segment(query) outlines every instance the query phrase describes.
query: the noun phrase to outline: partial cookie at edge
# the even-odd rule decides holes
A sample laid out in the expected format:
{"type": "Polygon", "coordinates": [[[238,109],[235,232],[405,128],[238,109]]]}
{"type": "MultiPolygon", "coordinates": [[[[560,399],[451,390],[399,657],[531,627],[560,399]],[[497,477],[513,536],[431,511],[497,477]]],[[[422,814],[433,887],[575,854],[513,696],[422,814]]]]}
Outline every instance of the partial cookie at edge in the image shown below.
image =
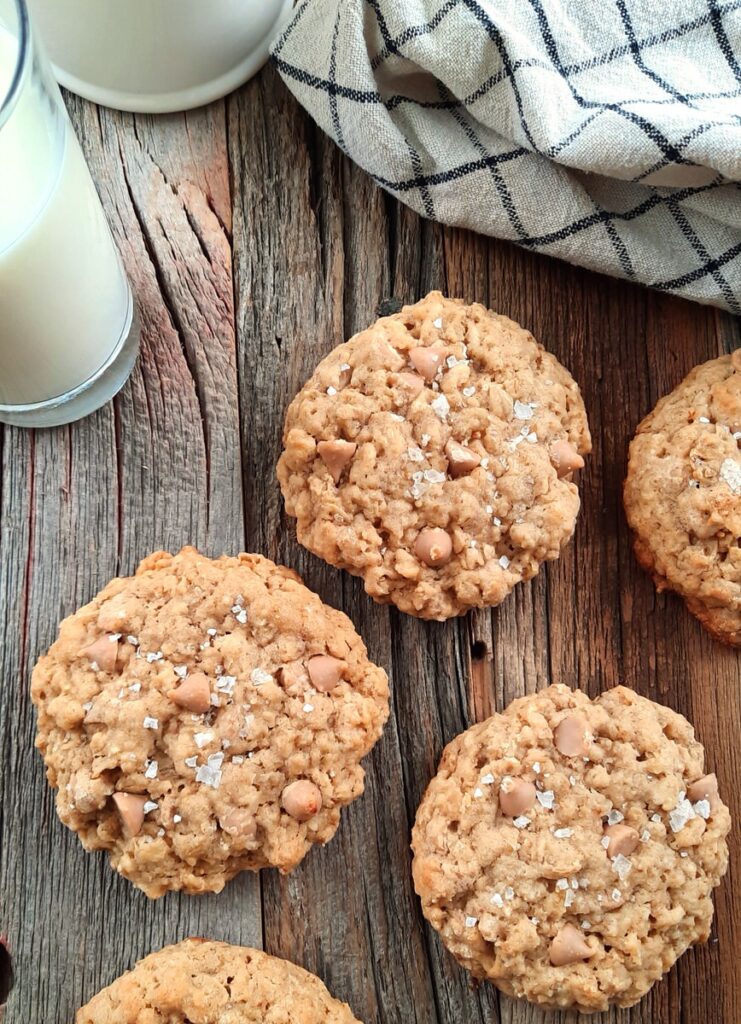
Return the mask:
{"type": "Polygon", "coordinates": [[[694,369],[673,392],[663,398],[639,426],[631,443],[624,497],[627,518],[634,535],[634,547],[639,563],[651,574],[658,589],[672,589],[685,599],[687,606],[715,638],[735,646],[741,646],[741,451],[741,349],[732,355],[712,360],[694,369]]]}
{"type": "Polygon", "coordinates": [[[190,939],[151,954],[99,993],[76,1013],[76,1024],[131,1024],[133,1020],[165,1019],[172,1024],[209,1024],[223,1011],[230,1024],[262,1024],[268,1011],[271,1021],[300,1024],[359,1024],[347,1005],[332,997],[318,977],[287,961],[254,949],[198,939],[190,939]]]}

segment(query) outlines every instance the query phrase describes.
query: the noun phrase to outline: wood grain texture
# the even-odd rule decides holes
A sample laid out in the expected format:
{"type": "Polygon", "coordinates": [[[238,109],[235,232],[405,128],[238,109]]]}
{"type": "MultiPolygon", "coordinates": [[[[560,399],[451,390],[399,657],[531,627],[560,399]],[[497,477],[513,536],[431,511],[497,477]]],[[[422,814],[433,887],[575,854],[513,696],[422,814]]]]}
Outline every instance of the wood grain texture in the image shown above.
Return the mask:
{"type": "MultiPolygon", "coordinates": [[[[633,558],[620,500],[628,441],[642,415],[695,364],[741,344],[739,325],[726,315],[573,268],[493,240],[424,222],[374,187],[305,117],[270,68],[229,100],[192,114],[153,119],[105,112],[73,99],[71,109],[141,304],[144,331],[142,357],[130,383],[110,406],[74,427],[34,433],[7,428],[0,435],[0,934],[8,932],[18,973],[5,1024],[71,1022],[77,1006],[142,955],[191,933],[259,945],[317,972],[366,1024],[577,1024],[578,1014],[547,1014],[470,983],[423,921],[410,878],[409,834],[417,805],[446,743],[465,727],[554,680],[579,685],[593,695],[619,681],[690,716],[739,820],[741,691],[740,656],[713,643],[675,597],[658,595],[633,558]],[[155,547],[177,548],[188,541],[213,554],[247,548],[292,565],[325,600],[347,612],[393,680],[392,719],[367,764],[367,793],[346,812],[336,838],[286,879],[270,872],[238,878],[218,897],[168,897],[153,904],[112,872],[102,857],[87,855],[58,822],[33,742],[34,720],[28,696],[29,670],[54,637],[57,623],[117,572],[128,572],[155,547]],[[596,448],[581,477],[583,508],[572,546],[530,584],[520,586],[501,608],[445,624],[426,624],[369,602],[359,581],[334,571],[298,547],[274,478],[285,408],[321,356],[373,319],[382,300],[414,301],[434,287],[490,305],[527,326],[570,369],[583,388],[596,448]]],[[[717,895],[712,941],[688,953],[637,1008],[589,1018],[607,1024],[686,1024],[741,1021],[734,969],[741,914],[738,840],[732,839],[732,867],[717,895]]]]}

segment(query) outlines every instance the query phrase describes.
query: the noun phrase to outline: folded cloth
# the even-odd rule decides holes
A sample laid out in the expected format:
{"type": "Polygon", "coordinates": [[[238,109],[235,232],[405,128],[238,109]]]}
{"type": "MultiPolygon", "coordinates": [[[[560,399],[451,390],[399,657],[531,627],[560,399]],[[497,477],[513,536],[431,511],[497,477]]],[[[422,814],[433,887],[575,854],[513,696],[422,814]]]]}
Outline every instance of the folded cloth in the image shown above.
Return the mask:
{"type": "Polygon", "coordinates": [[[303,0],[272,52],[279,71],[300,102],[339,146],[383,187],[424,216],[507,239],[525,247],[740,313],[741,301],[741,0],[303,0]]]}

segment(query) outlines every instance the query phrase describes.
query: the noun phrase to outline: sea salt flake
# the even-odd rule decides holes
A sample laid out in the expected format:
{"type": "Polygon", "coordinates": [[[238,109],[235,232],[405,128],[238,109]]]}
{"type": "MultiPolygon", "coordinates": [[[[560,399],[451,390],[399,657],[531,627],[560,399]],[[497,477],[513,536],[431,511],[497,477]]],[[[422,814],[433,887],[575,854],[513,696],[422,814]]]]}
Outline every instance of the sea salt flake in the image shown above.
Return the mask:
{"type": "Polygon", "coordinates": [[[425,455],[419,447],[414,446],[407,449],[406,456],[409,461],[418,463],[424,461],[425,455]]]}
{"type": "Polygon", "coordinates": [[[163,659],[163,655],[161,651],[151,652],[146,654],[146,662],[151,663],[157,662],[163,659]]]}
{"type": "Polygon", "coordinates": [[[697,816],[698,816],[706,820],[710,817],[711,808],[710,803],[707,799],[701,799],[693,804],[693,808],[697,816]]]}
{"type": "Polygon", "coordinates": [[[158,804],[153,801],[146,801],[143,806],[143,812],[146,814],[158,809],[158,804]]]}
{"type": "Polygon", "coordinates": [[[146,716],[143,721],[143,727],[146,729],[157,730],[159,727],[159,723],[158,719],[150,716],[146,716]]]}
{"type": "Polygon", "coordinates": [[[533,406],[528,403],[524,403],[518,400],[515,400],[514,405],[514,417],[520,420],[528,420],[532,418],[533,412],[533,406]]]}
{"type": "Polygon", "coordinates": [[[631,861],[622,854],[617,854],[612,860],[613,868],[623,882],[625,880],[630,872],[632,867],[631,861]]]}
{"type": "Polygon", "coordinates": [[[662,819],[661,820],[661,815],[657,813],[653,813],[655,814],[652,814],[650,820],[655,823],[660,823],[662,819]]]}
{"type": "Polygon", "coordinates": [[[569,884],[568,879],[564,878],[559,878],[554,885],[557,890],[564,890],[569,888],[569,884]]]}
{"type": "Polygon", "coordinates": [[[261,668],[256,668],[251,672],[250,679],[255,686],[263,685],[264,683],[273,681],[273,676],[265,671],[261,668]]]}
{"type": "Polygon", "coordinates": [[[188,672],[187,666],[183,665],[174,666],[174,672],[179,678],[183,679],[187,676],[188,672]]]}
{"type": "Polygon", "coordinates": [[[246,609],[242,608],[235,607],[231,610],[239,624],[246,624],[248,616],[246,609]]]}
{"type": "Polygon", "coordinates": [[[87,701],[82,705],[84,712],[88,712],[92,709],[93,705],[93,701],[87,701]]]}
{"type": "Polygon", "coordinates": [[[486,773],[480,780],[482,784],[487,785],[491,785],[494,781],[494,776],[490,773],[486,773]]]}
{"type": "Polygon", "coordinates": [[[698,422],[705,424],[709,424],[710,423],[710,419],[709,418],[704,416],[700,416],[699,418],[698,416],[698,422]]]}
{"type": "Polygon", "coordinates": [[[443,483],[446,479],[446,475],[439,471],[432,469],[424,470],[423,477],[428,483],[435,484],[443,483]]]}
{"type": "Polygon", "coordinates": [[[437,329],[441,329],[442,327],[442,319],[443,318],[439,317],[433,321],[433,326],[437,329]]]}
{"type": "Polygon", "coordinates": [[[441,394],[431,402],[431,407],[440,420],[446,420],[450,411],[450,405],[445,395],[441,394]]]}
{"type": "Polygon", "coordinates": [[[621,891],[616,888],[612,890],[611,899],[615,902],[619,902],[621,899],[621,891]]]}
{"type": "Polygon", "coordinates": [[[531,923],[536,927],[539,923],[540,919],[537,917],[535,917],[534,916],[530,918],[531,923]]]}
{"type": "Polygon", "coordinates": [[[216,689],[229,695],[232,695],[236,682],[236,677],[229,675],[222,675],[217,677],[216,684],[216,689]]]}
{"type": "Polygon", "coordinates": [[[489,465],[489,461],[490,461],[488,456],[484,456],[481,460],[480,464],[482,468],[487,469],[489,465]]]}
{"type": "Polygon", "coordinates": [[[540,774],[541,770],[541,765],[539,761],[537,761],[533,763],[532,768],[535,774],[540,774]]]}
{"type": "Polygon", "coordinates": [[[587,919],[583,919],[580,926],[583,930],[589,930],[591,927],[591,922],[587,919]]]}
{"type": "Polygon", "coordinates": [[[129,691],[133,693],[137,693],[141,691],[141,683],[135,682],[128,687],[129,691]]]}
{"type": "Polygon", "coordinates": [[[184,760],[185,765],[194,769],[197,765],[197,756],[191,756],[184,760]]]}
{"type": "Polygon", "coordinates": [[[174,814],[173,817],[173,822],[176,824],[181,822],[182,820],[182,816],[178,814],[174,814]]]}
{"type": "Polygon", "coordinates": [[[619,811],[613,808],[609,813],[607,817],[607,824],[611,826],[619,823],[624,820],[624,815],[619,811]]]}
{"type": "Polygon", "coordinates": [[[478,787],[474,789],[473,793],[473,797],[478,799],[483,797],[484,795],[483,790],[478,787]]]}
{"type": "Polygon", "coordinates": [[[129,644],[133,646],[139,646],[139,641],[137,637],[133,635],[129,635],[125,638],[129,644]]]}
{"type": "Polygon", "coordinates": [[[507,442],[507,446],[510,451],[514,451],[518,446],[521,443],[525,440],[525,435],[520,434],[515,437],[507,442]]]}
{"type": "Polygon", "coordinates": [[[303,705],[303,711],[306,713],[311,713],[314,709],[314,705],[308,702],[303,705]]]}
{"type": "Polygon", "coordinates": [[[423,434],[421,438],[421,443],[422,447],[426,447],[428,444],[431,438],[429,434],[423,434]]]}
{"type": "Polygon", "coordinates": [[[524,815],[522,815],[513,819],[513,823],[517,829],[523,829],[529,826],[531,822],[530,818],[524,815]]]}
{"type": "Polygon", "coordinates": [[[600,840],[600,844],[602,845],[604,849],[607,849],[610,843],[610,837],[608,836],[603,836],[600,840]]]}
{"type": "Polygon", "coordinates": [[[467,916],[465,920],[465,924],[467,928],[471,928],[475,927],[478,923],[478,918],[471,916],[467,916]]]}
{"type": "Polygon", "coordinates": [[[741,466],[734,459],[726,458],[721,464],[719,472],[719,476],[727,485],[733,494],[741,494],[741,466]]]}
{"type": "Polygon", "coordinates": [[[644,843],[649,841],[650,837],[650,833],[648,829],[644,829],[640,837],[640,841],[644,843]]]}
{"type": "Polygon", "coordinates": [[[335,387],[330,385],[327,389],[327,391],[326,392],[328,396],[333,397],[337,394],[337,390],[335,387]]]}
{"type": "Polygon", "coordinates": [[[564,908],[569,908],[575,900],[574,894],[570,889],[565,893],[564,900],[564,908]]]}
{"type": "Polygon", "coordinates": [[[570,786],[574,787],[576,783],[576,779],[574,775],[569,775],[568,779],[570,786]]]}
{"type": "Polygon", "coordinates": [[[579,888],[580,884],[578,880],[576,878],[572,878],[570,881],[571,888],[575,890],[579,888]]]}
{"type": "Polygon", "coordinates": [[[465,397],[470,398],[475,394],[476,390],[475,386],[470,385],[462,389],[462,393],[465,397]]]}
{"type": "Polygon", "coordinates": [[[510,559],[506,555],[502,555],[498,560],[499,564],[503,569],[507,569],[510,564],[510,559]]]}
{"type": "Polygon", "coordinates": [[[574,834],[574,830],[570,828],[559,828],[552,831],[555,838],[561,839],[564,838],[570,838],[574,834]]]}
{"type": "Polygon", "coordinates": [[[515,893],[513,888],[508,886],[504,891],[504,899],[510,901],[514,899],[515,893]]]}
{"type": "Polygon", "coordinates": [[[493,518],[493,522],[495,526],[501,526],[501,520],[499,517],[495,516],[493,518]]]}
{"type": "Polygon", "coordinates": [[[206,630],[208,636],[213,637],[217,636],[217,632],[216,628],[211,627],[206,630]]]}
{"type": "Polygon", "coordinates": [[[499,893],[493,893],[490,897],[490,903],[497,907],[502,908],[504,904],[502,897],[499,893]]]}
{"type": "Polygon", "coordinates": [[[213,738],[214,733],[209,731],[194,734],[194,740],[199,749],[201,749],[209,743],[213,738]]]}
{"type": "Polygon", "coordinates": [[[195,777],[196,781],[215,789],[219,787],[223,773],[217,768],[207,764],[201,766],[197,769],[195,777]]]}
{"type": "Polygon", "coordinates": [[[211,693],[209,697],[210,704],[215,707],[220,707],[220,699],[218,693],[211,693]]]}
{"type": "Polygon", "coordinates": [[[553,809],[554,806],[555,796],[554,792],[550,790],[544,791],[536,791],[536,796],[541,806],[547,809],[553,809]]]}
{"type": "Polygon", "coordinates": [[[158,763],[156,760],[152,760],[147,763],[145,773],[145,777],[149,779],[155,779],[158,774],[158,763]]]}
{"type": "Polygon", "coordinates": [[[678,797],[677,804],[668,816],[669,825],[673,833],[677,833],[683,829],[689,820],[695,817],[695,812],[690,802],[686,797],[685,793],[681,792],[678,797]]]}
{"type": "Polygon", "coordinates": [[[245,761],[243,756],[236,755],[231,758],[231,763],[237,765],[241,764],[245,761]]]}

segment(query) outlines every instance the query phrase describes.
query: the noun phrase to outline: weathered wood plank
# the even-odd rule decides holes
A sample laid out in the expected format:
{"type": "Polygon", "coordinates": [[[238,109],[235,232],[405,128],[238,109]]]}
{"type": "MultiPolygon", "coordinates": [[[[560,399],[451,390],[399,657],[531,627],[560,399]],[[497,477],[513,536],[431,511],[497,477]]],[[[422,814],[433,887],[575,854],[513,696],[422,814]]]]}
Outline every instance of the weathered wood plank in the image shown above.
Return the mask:
{"type": "Polygon", "coordinates": [[[202,934],[255,944],[262,942],[259,881],[246,874],[221,899],[170,897],[153,903],[110,870],[102,856],[88,856],[58,821],[33,743],[34,723],[28,696],[29,673],[36,658],[54,638],[57,623],[117,572],[130,572],[151,549],[194,543],[214,554],[242,547],[242,508],[230,237],[230,199],[223,105],[182,118],[144,119],[112,114],[73,100],[72,111],[143,310],[142,358],[130,383],[113,405],[71,428],[34,433],[4,431],[0,560],[3,570],[0,610],[2,617],[2,801],[0,886],[3,896],[0,930],[8,932],[17,967],[17,983],[8,1008],[7,1022],[70,1021],[77,1006],[148,951],[187,935],[202,934]]]}

